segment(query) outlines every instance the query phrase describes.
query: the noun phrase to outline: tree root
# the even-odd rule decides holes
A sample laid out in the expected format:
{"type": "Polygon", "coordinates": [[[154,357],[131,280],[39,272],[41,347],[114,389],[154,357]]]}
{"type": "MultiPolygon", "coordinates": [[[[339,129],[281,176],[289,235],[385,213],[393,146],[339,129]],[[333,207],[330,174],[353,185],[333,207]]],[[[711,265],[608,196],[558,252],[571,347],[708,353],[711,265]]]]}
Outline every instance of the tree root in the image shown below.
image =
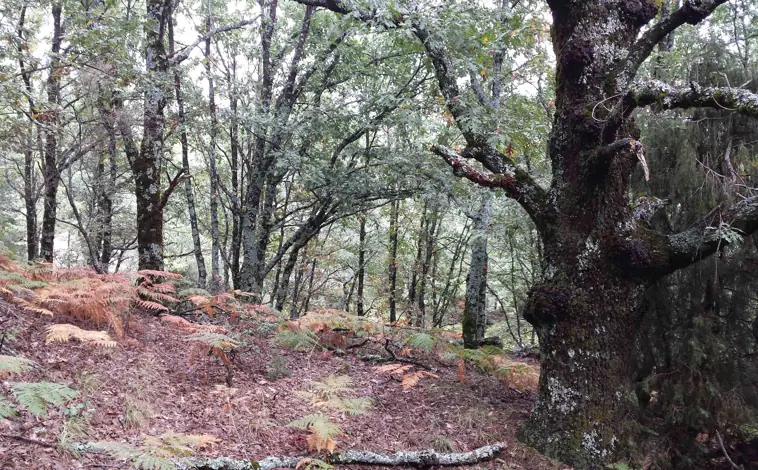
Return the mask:
{"type": "MultiPolygon", "coordinates": [[[[347,451],[329,456],[323,457],[323,461],[331,465],[351,465],[398,466],[424,468],[439,466],[455,466],[470,465],[493,459],[506,448],[505,444],[499,443],[478,448],[468,452],[458,453],[440,453],[433,450],[415,451],[404,451],[386,454],[367,451],[347,451]]],[[[238,460],[222,457],[214,459],[192,459],[178,465],[179,469],[190,470],[271,470],[277,468],[295,468],[300,462],[310,457],[277,457],[271,456],[258,461],[252,461],[238,460]]]]}

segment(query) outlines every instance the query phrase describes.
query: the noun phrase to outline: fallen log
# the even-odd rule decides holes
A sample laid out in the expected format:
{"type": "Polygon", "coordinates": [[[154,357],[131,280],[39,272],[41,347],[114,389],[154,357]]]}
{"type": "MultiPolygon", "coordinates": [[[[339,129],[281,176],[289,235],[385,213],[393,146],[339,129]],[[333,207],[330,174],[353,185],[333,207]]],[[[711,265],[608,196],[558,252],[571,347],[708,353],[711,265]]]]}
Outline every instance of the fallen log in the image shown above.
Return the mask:
{"type": "MultiPolygon", "coordinates": [[[[499,443],[481,447],[468,452],[456,453],[441,453],[433,450],[413,451],[403,451],[392,453],[380,453],[369,451],[354,451],[350,450],[321,458],[330,465],[359,465],[426,468],[441,466],[450,467],[455,466],[470,465],[493,459],[506,448],[505,444],[499,443]]],[[[258,461],[236,460],[223,457],[214,459],[190,459],[176,466],[183,470],[272,470],[278,468],[295,468],[300,462],[311,457],[267,457],[258,461]]]]}

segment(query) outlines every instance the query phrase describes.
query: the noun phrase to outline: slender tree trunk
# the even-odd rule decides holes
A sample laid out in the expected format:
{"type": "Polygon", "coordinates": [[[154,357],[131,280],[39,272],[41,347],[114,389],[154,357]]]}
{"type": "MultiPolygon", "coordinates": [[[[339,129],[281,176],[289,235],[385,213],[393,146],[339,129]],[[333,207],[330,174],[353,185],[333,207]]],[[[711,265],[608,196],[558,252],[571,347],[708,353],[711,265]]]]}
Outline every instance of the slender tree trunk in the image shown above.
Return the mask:
{"type": "MultiPolygon", "coordinates": [[[[188,210],[188,215],[193,245],[193,250],[198,272],[198,278],[197,287],[205,289],[207,285],[207,273],[204,255],[202,249],[194,195],[194,191],[191,178],[187,178],[184,182],[184,187],[188,210]]],[[[174,70],[174,88],[177,105],[177,116],[180,128],[179,133],[182,158],[182,167],[185,175],[191,175],[189,161],[189,148],[187,132],[187,126],[183,95],[181,87],[181,76],[178,70],[174,70]]],[[[169,22],[168,36],[170,53],[175,53],[173,18],[169,22]]]]}
{"type": "Polygon", "coordinates": [[[24,154],[24,193],[26,228],[27,258],[30,262],[38,257],[39,240],[37,230],[36,185],[37,187],[33,144],[35,129],[39,137],[40,126],[35,117],[39,115],[39,111],[33,99],[33,88],[31,80],[31,72],[25,67],[25,54],[28,50],[24,33],[26,20],[27,5],[25,3],[21,8],[17,27],[18,45],[18,58],[20,74],[23,82],[27,101],[30,123],[24,154]]]}
{"type": "Polygon", "coordinates": [[[292,298],[290,308],[290,318],[295,319],[299,317],[298,302],[303,278],[308,265],[307,259],[308,251],[308,244],[303,249],[302,258],[301,256],[300,266],[296,273],[293,283],[293,287],[292,298]]]}
{"type": "Polygon", "coordinates": [[[313,284],[314,280],[317,261],[315,255],[311,261],[309,278],[307,294],[303,302],[303,306],[301,310],[302,315],[306,314],[309,310],[310,301],[313,293],[313,284]]]}
{"type": "Polygon", "coordinates": [[[356,312],[357,316],[365,316],[364,305],[364,291],[366,252],[366,217],[364,213],[359,216],[359,247],[358,260],[357,291],[356,312]]]}
{"type": "Polygon", "coordinates": [[[282,272],[281,285],[277,293],[275,308],[278,311],[283,311],[288,293],[289,281],[298,259],[298,250],[293,249],[288,256],[282,272]]]}
{"type": "MultiPolygon", "coordinates": [[[[218,210],[219,193],[218,188],[218,175],[216,157],[218,122],[216,111],[215,92],[211,63],[211,37],[205,40],[205,48],[204,55],[208,86],[210,123],[208,157],[209,162],[210,198],[211,250],[211,276],[210,289],[213,294],[217,293],[221,287],[221,280],[219,260],[220,256],[218,210]]],[[[206,32],[210,32],[212,28],[211,1],[207,2],[206,32]]]]}
{"type": "Polygon", "coordinates": [[[57,204],[57,195],[60,176],[57,164],[57,156],[58,144],[57,140],[59,116],[61,71],[60,64],[60,55],[63,32],[61,21],[62,11],[61,3],[54,3],[52,7],[53,31],[51,53],[50,72],[47,82],[48,108],[44,113],[45,129],[44,166],[43,174],[44,180],[44,206],[40,247],[41,254],[44,260],[49,263],[53,263],[57,204]]]}
{"type": "Polygon", "coordinates": [[[239,201],[242,194],[242,188],[240,188],[239,159],[239,132],[238,109],[238,101],[236,89],[236,56],[232,58],[229,76],[227,81],[231,90],[230,95],[231,122],[230,126],[230,164],[232,191],[234,197],[232,201],[232,241],[230,266],[232,273],[232,279],[235,289],[239,289],[240,258],[242,237],[239,201]]]}
{"type": "Polygon", "coordinates": [[[415,320],[416,308],[416,300],[419,274],[421,269],[425,235],[426,231],[427,213],[426,202],[423,207],[418,234],[416,254],[414,260],[409,287],[408,298],[408,308],[411,313],[410,321],[415,320]]]}
{"type": "MultiPolygon", "coordinates": [[[[281,273],[283,265],[283,259],[276,263],[276,270],[274,284],[271,293],[271,303],[273,307],[278,294],[280,283],[281,273]]],[[[286,185],[285,193],[285,197],[283,205],[283,214],[286,214],[288,210],[290,193],[292,185],[292,181],[286,185]]],[[[277,254],[281,248],[284,242],[285,232],[285,226],[284,221],[281,221],[279,233],[279,242],[277,248],[277,254]]]]}
{"type": "Polygon", "coordinates": [[[439,226],[440,219],[438,210],[436,207],[426,213],[428,218],[425,224],[426,230],[423,237],[424,241],[424,256],[419,278],[418,301],[418,313],[415,320],[415,326],[420,327],[424,327],[426,314],[426,298],[427,284],[430,280],[429,275],[432,259],[434,253],[436,237],[436,231],[439,226]]]}
{"type": "Polygon", "coordinates": [[[389,264],[388,268],[389,300],[389,319],[391,324],[397,321],[396,301],[397,289],[397,263],[398,241],[398,225],[400,201],[396,200],[391,203],[390,210],[389,245],[389,264]]]}
{"type": "Polygon", "coordinates": [[[27,258],[29,262],[38,257],[37,219],[35,189],[35,181],[34,154],[31,148],[31,135],[34,131],[34,128],[30,126],[29,132],[30,132],[28,147],[24,152],[24,194],[25,210],[26,228],[27,258]]]}
{"type": "Polygon", "coordinates": [[[486,300],[488,255],[487,248],[489,227],[492,219],[492,208],[493,196],[492,191],[484,188],[481,200],[481,204],[474,220],[474,230],[471,245],[471,258],[466,285],[466,295],[462,323],[464,347],[468,349],[478,348],[484,336],[486,327],[486,300]]]}

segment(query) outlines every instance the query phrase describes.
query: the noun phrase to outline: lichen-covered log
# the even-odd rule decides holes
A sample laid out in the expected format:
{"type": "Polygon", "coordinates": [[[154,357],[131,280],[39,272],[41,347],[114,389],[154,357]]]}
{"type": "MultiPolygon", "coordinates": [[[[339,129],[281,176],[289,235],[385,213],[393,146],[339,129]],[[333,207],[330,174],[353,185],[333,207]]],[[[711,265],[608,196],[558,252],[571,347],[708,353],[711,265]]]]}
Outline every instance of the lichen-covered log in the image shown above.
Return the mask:
{"type": "MultiPolygon", "coordinates": [[[[415,451],[404,451],[393,453],[381,453],[369,451],[347,451],[323,458],[324,461],[332,465],[360,465],[427,468],[441,466],[446,467],[470,465],[494,459],[501,452],[506,448],[505,444],[499,443],[481,447],[468,452],[456,453],[441,453],[433,450],[415,451]]],[[[280,457],[272,456],[256,461],[237,460],[228,458],[204,459],[194,459],[185,464],[178,464],[178,468],[202,470],[266,470],[278,468],[295,468],[298,463],[309,457],[305,456],[297,457],[280,457]]]]}

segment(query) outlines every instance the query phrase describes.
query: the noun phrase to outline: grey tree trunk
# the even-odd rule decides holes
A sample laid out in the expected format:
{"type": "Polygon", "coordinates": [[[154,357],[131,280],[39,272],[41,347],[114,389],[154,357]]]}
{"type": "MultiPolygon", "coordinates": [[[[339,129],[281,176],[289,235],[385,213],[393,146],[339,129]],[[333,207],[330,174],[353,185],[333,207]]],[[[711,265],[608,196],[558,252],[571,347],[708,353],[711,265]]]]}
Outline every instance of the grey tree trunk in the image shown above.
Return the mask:
{"type": "Polygon", "coordinates": [[[365,316],[364,305],[364,289],[365,275],[366,253],[366,217],[364,213],[359,216],[359,245],[358,262],[357,289],[356,312],[357,316],[365,316]]]}
{"type": "Polygon", "coordinates": [[[483,189],[480,206],[474,218],[474,227],[471,242],[471,258],[466,285],[466,295],[462,323],[464,347],[470,349],[478,348],[486,331],[486,298],[488,254],[487,249],[489,230],[492,219],[492,210],[493,194],[491,190],[483,189]]]}
{"type": "MultiPolygon", "coordinates": [[[[210,291],[215,294],[221,289],[222,279],[220,273],[220,267],[219,263],[220,257],[218,206],[219,199],[217,163],[216,158],[216,152],[218,128],[218,120],[216,111],[215,92],[211,63],[211,37],[208,37],[205,42],[204,56],[205,60],[205,69],[207,76],[209,99],[208,103],[210,118],[209,143],[208,151],[210,190],[210,214],[211,236],[211,274],[210,291]]],[[[211,0],[207,2],[206,32],[210,32],[213,26],[211,12],[211,0]]]]}
{"type": "Polygon", "coordinates": [[[54,256],[54,244],[56,224],[57,200],[57,195],[60,176],[57,159],[58,143],[58,133],[61,73],[60,64],[60,56],[63,31],[61,20],[62,12],[62,3],[53,3],[52,9],[53,28],[50,65],[50,70],[47,82],[47,93],[48,109],[39,117],[45,121],[44,172],[44,205],[40,246],[41,255],[46,262],[52,263],[54,256]]]}
{"type": "Polygon", "coordinates": [[[396,305],[397,285],[397,263],[398,241],[398,224],[400,200],[395,200],[391,203],[390,212],[389,243],[388,283],[389,287],[389,319],[391,324],[397,322],[397,309],[396,305]]]}

